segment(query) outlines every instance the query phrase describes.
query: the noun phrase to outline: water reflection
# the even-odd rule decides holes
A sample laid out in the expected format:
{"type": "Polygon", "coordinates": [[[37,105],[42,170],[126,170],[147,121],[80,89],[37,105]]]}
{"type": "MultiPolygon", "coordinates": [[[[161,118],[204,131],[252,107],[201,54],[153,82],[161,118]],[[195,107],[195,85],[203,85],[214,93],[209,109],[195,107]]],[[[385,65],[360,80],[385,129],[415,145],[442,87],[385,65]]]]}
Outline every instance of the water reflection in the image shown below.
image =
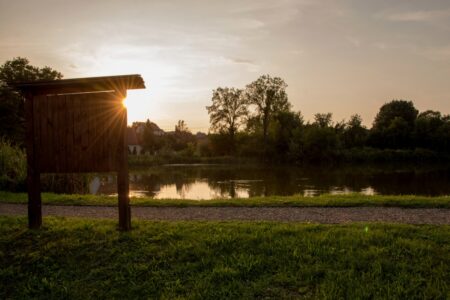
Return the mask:
{"type": "MultiPolygon", "coordinates": [[[[419,168],[415,166],[401,167],[356,167],[319,169],[311,168],[267,167],[243,166],[199,165],[169,165],[141,170],[130,171],[130,195],[136,197],[148,196],[156,198],[196,199],[230,198],[235,197],[244,198],[258,196],[283,195],[290,195],[299,194],[307,196],[316,196],[324,193],[339,194],[346,194],[356,192],[369,195],[378,194],[405,194],[428,195],[433,196],[450,194],[450,167],[423,167],[419,168]]],[[[116,194],[116,184],[114,175],[94,177],[90,184],[91,193],[112,195],[116,194]]]]}

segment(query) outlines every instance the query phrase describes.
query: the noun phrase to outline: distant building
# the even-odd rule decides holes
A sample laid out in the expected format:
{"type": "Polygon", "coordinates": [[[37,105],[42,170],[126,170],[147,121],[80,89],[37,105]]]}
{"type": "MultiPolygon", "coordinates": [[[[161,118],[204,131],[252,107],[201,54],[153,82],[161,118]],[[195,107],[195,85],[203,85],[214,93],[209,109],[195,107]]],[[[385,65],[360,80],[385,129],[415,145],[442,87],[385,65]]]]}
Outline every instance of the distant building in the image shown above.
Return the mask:
{"type": "MultiPolygon", "coordinates": [[[[142,137],[143,134],[147,125],[147,123],[145,122],[133,122],[132,124],[132,128],[134,128],[138,136],[138,137],[142,137]]],[[[161,128],[160,130],[159,126],[152,122],[148,121],[149,122],[149,126],[155,136],[161,136],[165,134],[165,133],[161,128]]]]}
{"type": "Polygon", "coordinates": [[[143,154],[143,149],[142,144],[136,133],[136,129],[132,127],[128,127],[127,130],[127,137],[126,135],[129,154],[135,155],[139,155],[143,154]]]}
{"type": "Polygon", "coordinates": [[[197,132],[195,135],[196,139],[199,140],[203,140],[207,139],[207,134],[202,132],[197,132]]]}

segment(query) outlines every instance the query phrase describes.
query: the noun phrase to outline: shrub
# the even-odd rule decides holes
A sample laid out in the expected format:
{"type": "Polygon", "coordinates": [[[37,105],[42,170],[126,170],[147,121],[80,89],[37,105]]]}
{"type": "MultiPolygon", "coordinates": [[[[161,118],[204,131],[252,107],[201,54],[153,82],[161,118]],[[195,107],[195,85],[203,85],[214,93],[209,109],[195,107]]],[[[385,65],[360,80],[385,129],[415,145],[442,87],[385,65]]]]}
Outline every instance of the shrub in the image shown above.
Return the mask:
{"type": "Polygon", "coordinates": [[[24,191],[26,184],[26,156],[25,151],[17,146],[15,146],[5,139],[0,139],[0,189],[5,190],[17,191],[20,190],[24,191]]]}

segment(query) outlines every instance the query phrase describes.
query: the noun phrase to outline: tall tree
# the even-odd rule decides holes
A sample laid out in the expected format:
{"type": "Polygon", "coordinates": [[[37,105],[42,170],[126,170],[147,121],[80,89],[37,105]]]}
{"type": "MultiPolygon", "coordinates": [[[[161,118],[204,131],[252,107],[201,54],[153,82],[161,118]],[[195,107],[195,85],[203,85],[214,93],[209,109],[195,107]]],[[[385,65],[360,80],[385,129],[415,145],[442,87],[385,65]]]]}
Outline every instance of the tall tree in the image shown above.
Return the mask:
{"type": "Polygon", "coordinates": [[[351,116],[349,121],[345,125],[343,135],[343,140],[344,144],[347,148],[358,147],[362,147],[365,143],[367,138],[368,132],[367,128],[362,125],[362,119],[360,115],[356,114],[351,116]]]}
{"type": "Polygon", "coordinates": [[[399,100],[391,100],[393,101],[384,104],[380,109],[377,115],[373,124],[373,129],[378,130],[382,130],[386,129],[390,126],[392,121],[396,118],[401,118],[407,123],[409,128],[412,130],[416,119],[418,114],[418,110],[414,106],[413,101],[399,100]]]}
{"type": "Polygon", "coordinates": [[[194,145],[195,143],[195,138],[189,129],[185,121],[183,120],[179,120],[175,126],[175,131],[173,134],[169,134],[168,139],[171,146],[173,150],[178,151],[185,149],[190,145],[194,145]]]}
{"type": "Polygon", "coordinates": [[[175,126],[175,132],[180,133],[185,132],[189,132],[189,130],[184,120],[178,120],[177,124],[175,126]]]}
{"type": "Polygon", "coordinates": [[[371,133],[372,143],[379,147],[396,148],[403,148],[412,146],[412,140],[415,122],[419,111],[414,106],[413,101],[398,100],[394,100],[383,105],[377,115],[373,124],[371,133]]]}
{"type": "Polygon", "coordinates": [[[332,123],[332,113],[316,113],[314,116],[314,124],[315,124],[322,128],[329,127],[331,127],[332,123]]]}
{"type": "Polygon", "coordinates": [[[272,117],[276,112],[289,111],[290,105],[286,91],[287,85],[284,80],[278,77],[272,77],[269,75],[263,75],[246,87],[246,96],[248,103],[256,106],[257,113],[262,123],[264,144],[266,146],[269,125],[272,117]]]}
{"type": "Polygon", "coordinates": [[[0,125],[0,137],[5,137],[13,142],[17,144],[22,144],[24,139],[24,101],[18,92],[9,87],[10,83],[25,81],[62,79],[63,75],[49,67],[45,67],[41,68],[30,65],[29,61],[25,58],[17,57],[4,63],[4,64],[0,66],[0,125]]]}
{"type": "Polygon", "coordinates": [[[230,138],[231,148],[234,149],[235,139],[235,135],[241,125],[248,114],[247,104],[243,96],[243,92],[241,89],[229,88],[228,87],[222,88],[220,87],[213,91],[212,101],[212,105],[206,107],[210,116],[211,130],[214,132],[219,132],[221,133],[226,132],[230,138]]]}

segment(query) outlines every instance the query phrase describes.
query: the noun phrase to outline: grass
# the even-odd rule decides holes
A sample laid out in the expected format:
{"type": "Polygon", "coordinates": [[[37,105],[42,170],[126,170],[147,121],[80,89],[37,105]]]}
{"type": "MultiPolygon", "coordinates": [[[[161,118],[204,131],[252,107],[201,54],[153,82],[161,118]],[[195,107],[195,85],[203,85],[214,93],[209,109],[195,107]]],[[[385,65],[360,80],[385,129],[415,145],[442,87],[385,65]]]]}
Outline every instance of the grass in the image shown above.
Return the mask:
{"type": "MultiPolygon", "coordinates": [[[[327,194],[316,197],[294,196],[276,196],[245,198],[202,200],[164,199],[160,200],[151,198],[131,198],[131,205],[140,206],[173,206],[177,207],[196,206],[226,206],[243,207],[280,206],[313,207],[347,207],[370,206],[395,207],[416,208],[450,208],[450,196],[431,197],[411,195],[391,196],[380,196],[382,195],[369,196],[360,194],[338,195],[331,195],[327,194]]],[[[43,204],[62,205],[78,205],[113,206],[117,205],[117,198],[109,196],[89,195],[42,193],[42,198],[43,204]]],[[[0,191],[0,203],[27,203],[27,193],[16,193],[0,191]]]]}
{"type": "Polygon", "coordinates": [[[310,298],[333,299],[446,299],[450,296],[450,226],[426,226],[375,224],[330,225],[235,222],[157,222],[135,221],[131,232],[123,233],[116,230],[114,221],[83,219],[45,218],[43,230],[27,230],[25,218],[0,217],[0,299],[155,299],[251,299],[255,298],[274,299],[310,298]]]}

